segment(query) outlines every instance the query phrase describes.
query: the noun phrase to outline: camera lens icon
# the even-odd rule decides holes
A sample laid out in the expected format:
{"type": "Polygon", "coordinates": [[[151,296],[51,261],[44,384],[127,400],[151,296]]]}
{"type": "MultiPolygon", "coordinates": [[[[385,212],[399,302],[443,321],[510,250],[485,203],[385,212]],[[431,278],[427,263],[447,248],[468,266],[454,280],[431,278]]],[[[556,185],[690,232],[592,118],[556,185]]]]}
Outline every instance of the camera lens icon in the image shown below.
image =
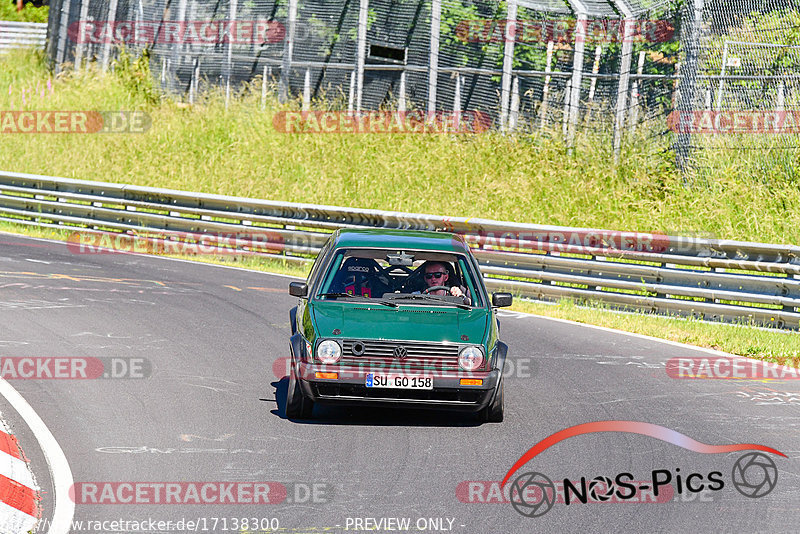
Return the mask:
{"type": "Polygon", "coordinates": [[[775,487],[777,483],[777,467],[771,458],[762,453],[752,452],[741,456],[734,465],[732,473],[732,481],[735,488],[743,495],[750,498],[760,498],[770,493],[775,487]]]}
{"type": "Polygon", "coordinates": [[[513,481],[510,491],[510,497],[511,503],[515,510],[522,515],[528,517],[540,517],[546,513],[551,509],[557,498],[555,486],[551,480],[546,476],[540,473],[533,472],[529,472],[521,475],[513,481]]]}

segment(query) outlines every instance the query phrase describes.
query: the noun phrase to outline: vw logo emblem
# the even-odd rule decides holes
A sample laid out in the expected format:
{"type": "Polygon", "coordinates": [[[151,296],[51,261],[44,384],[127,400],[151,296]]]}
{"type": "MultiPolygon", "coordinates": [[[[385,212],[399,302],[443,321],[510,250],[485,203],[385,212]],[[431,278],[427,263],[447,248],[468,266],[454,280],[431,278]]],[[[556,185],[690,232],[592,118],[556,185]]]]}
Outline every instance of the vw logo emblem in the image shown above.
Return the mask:
{"type": "Polygon", "coordinates": [[[393,354],[394,358],[401,359],[402,359],[406,358],[408,354],[406,348],[402,346],[399,346],[394,349],[393,354]]]}

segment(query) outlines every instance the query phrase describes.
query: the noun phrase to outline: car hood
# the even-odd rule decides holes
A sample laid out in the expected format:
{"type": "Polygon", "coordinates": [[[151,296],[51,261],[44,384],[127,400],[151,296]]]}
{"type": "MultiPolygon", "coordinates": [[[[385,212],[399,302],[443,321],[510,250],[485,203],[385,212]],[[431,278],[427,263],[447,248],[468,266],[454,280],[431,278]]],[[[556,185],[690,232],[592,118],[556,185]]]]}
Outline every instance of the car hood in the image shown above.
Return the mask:
{"type": "Polygon", "coordinates": [[[321,337],[334,337],[333,332],[336,328],[341,331],[335,337],[345,339],[388,339],[462,343],[467,342],[478,344],[482,343],[487,329],[488,310],[479,308],[466,310],[455,307],[435,306],[400,305],[397,309],[373,303],[336,302],[317,302],[314,306],[313,315],[317,333],[321,337]]]}

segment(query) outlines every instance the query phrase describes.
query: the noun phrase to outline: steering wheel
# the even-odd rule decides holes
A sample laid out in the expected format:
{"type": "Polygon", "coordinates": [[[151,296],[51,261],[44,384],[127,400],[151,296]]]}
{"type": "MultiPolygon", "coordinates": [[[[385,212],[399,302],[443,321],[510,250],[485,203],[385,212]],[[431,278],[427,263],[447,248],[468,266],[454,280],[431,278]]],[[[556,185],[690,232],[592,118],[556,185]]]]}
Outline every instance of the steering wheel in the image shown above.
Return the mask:
{"type": "Polygon", "coordinates": [[[433,291],[444,290],[448,292],[448,295],[450,291],[450,287],[445,286],[441,285],[436,285],[438,286],[433,286],[429,287],[422,291],[422,294],[428,294],[433,291]]]}

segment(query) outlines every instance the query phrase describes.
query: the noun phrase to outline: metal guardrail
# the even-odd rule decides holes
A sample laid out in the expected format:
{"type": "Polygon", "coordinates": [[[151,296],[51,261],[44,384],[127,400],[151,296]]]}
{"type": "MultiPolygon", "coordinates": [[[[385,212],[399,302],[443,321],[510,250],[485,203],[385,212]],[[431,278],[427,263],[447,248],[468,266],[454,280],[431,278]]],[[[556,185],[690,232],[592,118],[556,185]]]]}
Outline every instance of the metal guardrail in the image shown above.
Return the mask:
{"type": "Polygon", "coordinates": [[[130,239],[162,238],[176,240],[199,237],[217,240],[223,248],[232,244],[219,236],[238,235],[234,246],[244,254],[260,254],[306,264],[318,252],[331,232],[342,227],[442,230],[461,234],[473,248],[491,290],[508,290],[525,297],[549,300],[567,298],[605,303],[609,306],[728,322],[743,322],[793,330],[800,328],[800,247],[712,239],[515,223],[473,218],[461,218],[281,202],[5,172],[0,172],[0,220],[88,232],[113,232],[138,236],[130,239]]]}
{"type": "Polygon", "coordinates": [[[4,51],[16,48],[33,47],[44,49],[46,44],[47,36],[47,23],[41,23],[20,22],[4,21],[0,20],[0,54],[4,51]]]}

